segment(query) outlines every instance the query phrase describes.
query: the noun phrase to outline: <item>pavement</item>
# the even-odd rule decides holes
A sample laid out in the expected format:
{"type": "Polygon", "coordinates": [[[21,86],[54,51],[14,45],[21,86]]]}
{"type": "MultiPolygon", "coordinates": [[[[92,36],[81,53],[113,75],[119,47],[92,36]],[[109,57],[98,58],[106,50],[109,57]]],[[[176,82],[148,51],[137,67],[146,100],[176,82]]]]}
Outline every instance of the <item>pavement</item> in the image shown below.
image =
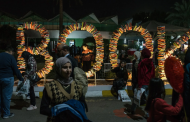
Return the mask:
{"type": "MultiPolygon", "coordinates": [[[[131,104],[130,102],[128,103],[119,101],[116,97],[86,97],[86,101],[88,106],[89,112],[86,113],[88,118],[90,120],[94,122],[140,122],[146,122],[146,119],[143,118],[144,112],[144,106],[139,107],[137,108],[135,116],[128,115],[124,114],[124,109],[125,107],[130,108],[131,104]]],[[[26,109],[29,105],[29,100],[16,99],[12,99],[11,102],[11,112],[12,112],[16,115],[13,117],[8,119],[4,119],[0,118],[0,122],[46,122],[46,116],[40,114],[40,106],[41,100],[40,98],[36,98],[36,104],[38,108],[37,110],[29,111],[26,110],[26,109]]],[[[165,100],[169,105],[171,102],[171,95],[167,95],[165,100]]]]}

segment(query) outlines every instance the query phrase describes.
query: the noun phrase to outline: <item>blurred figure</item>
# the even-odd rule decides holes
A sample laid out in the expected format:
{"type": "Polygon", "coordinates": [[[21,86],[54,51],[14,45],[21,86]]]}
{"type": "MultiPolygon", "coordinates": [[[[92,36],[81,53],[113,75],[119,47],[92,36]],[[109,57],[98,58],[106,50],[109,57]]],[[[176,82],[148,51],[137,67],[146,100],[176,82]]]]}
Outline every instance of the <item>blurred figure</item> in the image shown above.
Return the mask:
{"type": "Polygon", "coordinates": [[[190,103],[189,105],[190,99],[190,49],[188,49],[185,56],[184,65],[185,72],[184,77],[184,91],[183,95],[184,99],[184,106],[186,113],[187,118],[188,120],[186,121],[190,122],[190,103]]]}
{"type": "MultiPolygon", "coordinates": [[[[138,65],[137,76],[138,74],[138,82],[137,89],[141,90],[140,89],[142,88],[146,90],[145,91],[144,95],[142,95],[141,100],[141,104],[145,104],[146,102],[147,97],[149,92],[148,89],[148,87],[150,79],[154,78],[155,76],[155,69],[152,59],[150,59],[151,55],[151,53],[149,49],[146,48],[142,50],[141,55],[141,61],[138,65]]],[[[131,109],[132,110],[128,110],[127,108],[127,112],[131,114],[134,114],[136,110],[137,106],[133,101],[133,103],[131,109]]],[[[146,114],[145,117],[148,117],[148,114],[146,114]]]]}
{"type": "Polygon", "coordinates": [[[125,58],[126,63],[131,63],[131,61],[126,53],[125,58]]]}
{"type": "Polygon", "coordinates": [[[4,53],[0,53],[0,116],[2,115],[4,119],[6,119],[10,117],[12,117],[15,115],[12,113],[10,113],[10,102],[12,95],[14,83],[14,73],[20,81],[24,81],[20,72],[20,71],[17,66],[17,63],[14,57],[12,56],[14,52],[14,50],[11,46],[7,46],[4,53]],[[1,113],[2,112],[4,113],[1,113]]]}
{"type": "Polygon", "coordinates": [[[120,58],[120,61],[125,60],[125,53],[121,53],[119,60],[120,58]]]}
{"type": "Polygon", "coordinates": [[[134,94],[134,90],[137,86],[138,81],[138,77],[137,72],[139,62],[140,64],[141,58],[141,52],[140,51],[136,51],[134,54],[135,59],[133,60],[132,69],[132,89],[134,94]]]}
{"type": "Polygon", "coordinates": [[[149,92],[148,99],[146,105],[145,110],[149,112],[149,119],[148,117],[147,122],[166,122],[166,120],[168,120],[172,122],[181,122],[175,118],[171,117],[174,115],[178,115],[180,112],[183,106],[183,99],[181,95],[179,95],[179,99],[175,106],[174,106],[167,104],[165,100],[164,101],[165,95],[165,90],[164,83],[161,79],[157,78],[154,78],[150,80],[149,87],[149,92]]]}
{"type": "MultiPolygon", "coordinates": [[[[30,83],[33,76],[34,78],[34,76],[37,71],[37,65],[36,61],[33,56],[33,55],[26,51],[25,50],[22,54],[22,56],[26,62],[26,70],[25,74],[26,73],[25,77],[30,80],[30,83]]],[[[26,109],[29,110],[33,110],[37,109],[35,97],[34,87],[32,83],[29,84],[31,84],[29,89],[30,99],[30,106],[26,109]]]]}

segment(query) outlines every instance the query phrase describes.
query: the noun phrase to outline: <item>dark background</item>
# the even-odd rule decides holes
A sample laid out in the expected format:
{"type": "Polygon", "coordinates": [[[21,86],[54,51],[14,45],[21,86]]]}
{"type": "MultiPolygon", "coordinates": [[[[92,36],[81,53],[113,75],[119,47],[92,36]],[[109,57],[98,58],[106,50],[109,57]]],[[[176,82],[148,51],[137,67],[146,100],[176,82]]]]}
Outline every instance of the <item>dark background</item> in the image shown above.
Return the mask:
{"type": "MultiPolygon", "coordinates": [[[[181,2],[181,0],[81,0],[82,4],[76,0],[63,0],[63,10],[67,12],[70,16],[77,20],[93,12],[94,12],[97,17],[100,18],[107,17],[105,16],[118,15],[120,20],[121,19],[129,18],[136,14],[144,12],[153,12],[154,10],[161,11],[165,12],[170,11],[170,7],[174,5],[175,2],[181,2]]],[[[0,11],[3,11],[14,15],[18,18],[22,17],[23,16],[29,11],[33,11],[37,13],[43,17],[49,19],[59,14],[59,0],[0,0],[0,11]]]]}

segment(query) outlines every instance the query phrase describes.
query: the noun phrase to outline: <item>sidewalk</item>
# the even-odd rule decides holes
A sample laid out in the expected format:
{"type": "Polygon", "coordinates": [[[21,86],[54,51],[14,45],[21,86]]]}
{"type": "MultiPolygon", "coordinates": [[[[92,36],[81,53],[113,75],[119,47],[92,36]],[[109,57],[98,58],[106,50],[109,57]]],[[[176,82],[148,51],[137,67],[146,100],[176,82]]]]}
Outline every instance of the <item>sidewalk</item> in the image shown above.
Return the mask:
{"type": "MultiPolygon", "coordinates": [[[[86,96],[87,97],[112,97],[116,94],[113,89],[112,87],[113,81],[111,80],[97,80],[95,85],[95,82],[93,80],[89,80],[88,89],[86,96]]],[[[34,90],[37,97],[42,98],[43,94],[43,92],[42,94],[44,88],[43,83],[44,82],[39,82],[38,85],[38,87],[34,87],[34,90]]],[[[125,89],[126,89],[127,92],[129,96],[133,96],[132,88],[131,83],[132,82],[128,82],[128,83],[125,89]]],[[[166,91],[166,95],[172,95],[172,87],[168,84],[166,83],[165,87],[166,91]]],[[[16,86],[14,86],[13,91],[13,98],[11,99],[21,99],[16,97],[15,98],[15,94],[18,94],[14,91],[16,91],[16,86]]]]}

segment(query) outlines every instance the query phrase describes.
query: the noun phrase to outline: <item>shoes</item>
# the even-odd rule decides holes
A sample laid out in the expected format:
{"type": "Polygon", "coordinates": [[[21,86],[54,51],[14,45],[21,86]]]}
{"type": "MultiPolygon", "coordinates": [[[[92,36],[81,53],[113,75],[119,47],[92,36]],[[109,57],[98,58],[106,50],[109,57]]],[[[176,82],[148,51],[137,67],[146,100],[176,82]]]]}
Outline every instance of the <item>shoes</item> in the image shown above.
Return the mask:
{"type": "Polygon", "coordinates": [[[30,100],[30,96],[27,96],[26,99],[29,100],[30,100]]]}
{"type": "Polygon", "coordinates": [[[2,118],[5,119],[6,119],[14,116],[13,112],[12,114],[11,112],[10,115],[5,117],[2,118]]]}
{"type": "Polygon", "coordinates": [[[128,109],[125,109],[124,112],[124,114],[129,114],[134,115],[135,113],[135,112],[128,109]]]}
{"type": "Polygon", "coordinates": [[[36,104],[35,106],[31,105],[27,108],[28,112],[29,110],[33,110],[37,109],[37,108],[36,104]]]}

